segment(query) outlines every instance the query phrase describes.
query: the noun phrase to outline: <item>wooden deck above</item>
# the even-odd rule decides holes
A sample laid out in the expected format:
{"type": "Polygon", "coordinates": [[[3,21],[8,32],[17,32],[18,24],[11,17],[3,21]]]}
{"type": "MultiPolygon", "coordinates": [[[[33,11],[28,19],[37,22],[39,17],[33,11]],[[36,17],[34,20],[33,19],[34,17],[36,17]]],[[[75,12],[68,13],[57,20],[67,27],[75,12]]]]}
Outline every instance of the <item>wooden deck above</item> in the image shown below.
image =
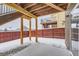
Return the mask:
{"type": "Polygon", "coordinates": [[[0,16],[0,25],[2,25],[6,23],[16,19],[17,18],[22,16],[22,14],[18,12],[14,12],[16,13],[7,14],[7,15],[0,16]]]}
{"type": "Polygon", "coordinates": [[[39,16],[46,15],[58,12],[65,11],[67,9],[67,5],[69,4],[65,3],[45,3],[47,4],[43,3],[17,3],[17,5],[22,7],[24,9],[28,11],[34,15],[39,16]]]}

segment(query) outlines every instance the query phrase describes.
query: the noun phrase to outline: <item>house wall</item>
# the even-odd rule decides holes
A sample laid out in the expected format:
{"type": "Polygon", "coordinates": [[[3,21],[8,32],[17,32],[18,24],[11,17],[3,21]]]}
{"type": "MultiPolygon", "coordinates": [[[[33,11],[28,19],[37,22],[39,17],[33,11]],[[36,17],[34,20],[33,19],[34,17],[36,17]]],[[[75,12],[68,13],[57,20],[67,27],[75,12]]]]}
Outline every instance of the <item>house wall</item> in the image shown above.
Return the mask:
{"type": "Polygon", "coordinates": [[[54,19],[52,20],[57,21],[57,28],[64,28],[65,26],[65,22],[64,24],[65,20],[65,12],[61,12],[57,13],[51,14],[51,19],[54,19]]]}

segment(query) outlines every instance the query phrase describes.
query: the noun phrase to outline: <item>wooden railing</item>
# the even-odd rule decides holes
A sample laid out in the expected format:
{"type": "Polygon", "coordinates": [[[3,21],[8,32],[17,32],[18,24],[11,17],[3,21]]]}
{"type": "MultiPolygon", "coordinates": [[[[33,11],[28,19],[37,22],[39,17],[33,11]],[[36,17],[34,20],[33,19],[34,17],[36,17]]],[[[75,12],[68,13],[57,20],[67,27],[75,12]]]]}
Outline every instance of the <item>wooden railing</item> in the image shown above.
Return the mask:
{"type": "Polygon", "coordinates": [[[1,16],[12,13],[16,12],[16,10],[5,5],[6,4],[0,3],[0,16],[1,16]]]}

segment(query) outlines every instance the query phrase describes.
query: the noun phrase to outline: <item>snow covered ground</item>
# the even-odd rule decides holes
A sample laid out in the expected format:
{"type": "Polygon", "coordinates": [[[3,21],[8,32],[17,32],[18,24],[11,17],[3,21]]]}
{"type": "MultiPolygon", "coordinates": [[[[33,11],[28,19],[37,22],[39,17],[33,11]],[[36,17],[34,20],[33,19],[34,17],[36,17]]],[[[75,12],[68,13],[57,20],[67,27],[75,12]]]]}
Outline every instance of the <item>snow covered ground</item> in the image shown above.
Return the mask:
{"type": "Polygon", "coordinates": [[[79,41],[72,41],[72,52],[75,56],[79,56],[79,41]]]}
{"type": "MultiPolygon", "coordinates": [[[[9,51],[10,50],[21,46],[20,41],[20,39],[18,39],[16,40],[10,41],[2,43],[0,43],[0,53],[3,52],[9,51]]],[[[25,40],[23,45],[27,45],[31,43],[30,42],[27,38],[27,40],[25,40]]]]}
{"type": "Polygon", "coordinates": [[[72,52],[66,49],[59,48],[51,46],[51,45],[39,43],[32,43],[29,47],[22,50],[21,51],[14,54],[11,56],[72,56],[73,55],[72,52]]]}
{"type": "MultiPolygon", "coordinates": [[[[54,47],[61,48],[62,49],[66,49],[65,40],[63,39],[49,38],[45,38],[39,37],[38,39],[39,43],[50,45],[54,47]]],[[[18,40],[9,41],[4,43],[0,43],[0,53],[5,52],[18,47],[22,46],[20,43],[20,39],[16,39],[18,40]]],[[[27,46],[32,43],[35,43],[35,37],[32,37],[32,40],[30,42],[29,37],[25,37],[27,38],[24,38],[24,44],[22,45],[27,45],[27,46]]],[[[71,43],[75,43],[73,45],[74,49],[78,49],[79,46],[78,45],[79,42],[72,41],[74,42],[71,43]]]]}
{"type": "MultiPolygon", "coordinates": [[[[38,38],[38,40],[40,43],[49,44],[49,45],[55,46],[55,47],[59,47],[59,48],[66,48],[65,41],[64,39],[57,39],[57,38],[42,38],[42,37],[38,38]]],[[[33,37],[34,40],[35,38],[33,37]]],[[[34,41],[35,41],[35,40],[34,41]]]]}
{"type": "MultiPolygon", "coordinates": [[[[65,43],[66,42],[62,39],[50,38],[43,38],[39,37],[38,40],[40,43],[49,44],[53,46],[54,46],[62,48],[66,48],[65,43]]],[[[4,43],[0,43],[0,52],[4,52],[14,48],[16,48],[20,46],[21,46],[20,41],[20,39],[16,39],[18,40],[9,41],[4,43]]],[[[35,37],[32,37],[32,41],[29,40],[29,37],[25,37],[27,38],[24,38],[24,44],[22,45],[27,45],[31,43],[35,43],[35,37]]]]}

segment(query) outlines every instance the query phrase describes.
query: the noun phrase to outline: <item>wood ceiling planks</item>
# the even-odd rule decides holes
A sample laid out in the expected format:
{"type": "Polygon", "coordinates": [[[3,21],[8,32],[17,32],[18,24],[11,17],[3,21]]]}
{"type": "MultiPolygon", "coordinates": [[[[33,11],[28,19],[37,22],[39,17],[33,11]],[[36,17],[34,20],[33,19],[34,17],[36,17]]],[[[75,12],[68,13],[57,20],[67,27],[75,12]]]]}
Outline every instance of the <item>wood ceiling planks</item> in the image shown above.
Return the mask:
{"type": "Polygon", "coordinates": [[[39,7],[30,11],[31,12],[39,10],[43,8],[47,7],[46,4],[45,6],[39,7]]]}
{"type": "Polygon", "coordinates": [[[27,5],[29,6],[25,5],[24,9],[30,8],[31,7],[37,4],[35,3],[31,3],[33,4],[27,5]]]}
{"type": "Polygon", "coordinates": [[[46,12],[40,11],[42,12],[35,13],[35,15],[40,16],[47,15],[58,12],[54,10],[52,11],[51,12],[52,9],[48,10],[44,11],[46,12]]]}

